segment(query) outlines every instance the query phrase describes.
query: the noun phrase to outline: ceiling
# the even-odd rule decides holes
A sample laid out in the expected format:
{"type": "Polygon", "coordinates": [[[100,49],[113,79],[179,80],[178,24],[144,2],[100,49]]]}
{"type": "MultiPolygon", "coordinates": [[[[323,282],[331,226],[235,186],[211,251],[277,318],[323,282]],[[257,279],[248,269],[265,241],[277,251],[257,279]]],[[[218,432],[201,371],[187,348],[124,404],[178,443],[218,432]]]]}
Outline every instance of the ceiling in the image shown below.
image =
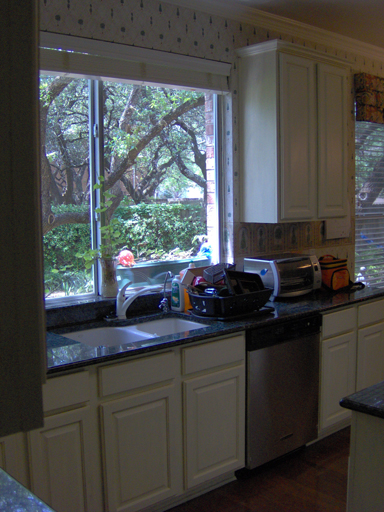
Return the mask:
{"type": "Polygon", "coordinates": [[[228,17],[231,11],[237,17],[251,15],[255,9],[271,14],[286,18],[355,39],[384,49],[384,0],[378,0],[171,0],[171,3],[184,4],[189,7],[208,11],[212,9],[228,17]]]}

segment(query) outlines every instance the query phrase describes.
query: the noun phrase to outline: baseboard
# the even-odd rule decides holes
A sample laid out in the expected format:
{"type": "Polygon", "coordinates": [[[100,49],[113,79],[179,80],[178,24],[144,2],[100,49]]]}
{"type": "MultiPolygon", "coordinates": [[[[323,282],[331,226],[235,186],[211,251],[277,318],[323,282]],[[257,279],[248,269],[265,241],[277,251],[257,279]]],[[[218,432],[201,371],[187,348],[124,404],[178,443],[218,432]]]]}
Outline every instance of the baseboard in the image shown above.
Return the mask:
{"type": "Polygon", "coordinates": [[[317,439],[307,444],[309,445],[320,440],[345,428],[351,425],[351,418],[349,417],[329,427],[323,429],[319,431],[317,439]]]}

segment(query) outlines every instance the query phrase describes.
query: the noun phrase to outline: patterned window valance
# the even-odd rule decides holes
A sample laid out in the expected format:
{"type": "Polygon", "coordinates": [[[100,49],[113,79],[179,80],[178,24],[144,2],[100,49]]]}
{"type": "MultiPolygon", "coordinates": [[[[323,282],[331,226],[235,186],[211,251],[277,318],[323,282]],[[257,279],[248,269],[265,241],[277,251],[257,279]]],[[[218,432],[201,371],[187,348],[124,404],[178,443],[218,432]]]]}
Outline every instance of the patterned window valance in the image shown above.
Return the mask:
{"type": "Polygon", "coordinates": [[[366,121],[384,124],[384,78],[379,77],[364,73],[354,74],[354,81],[356,105],[356,121],[366,121]]]}

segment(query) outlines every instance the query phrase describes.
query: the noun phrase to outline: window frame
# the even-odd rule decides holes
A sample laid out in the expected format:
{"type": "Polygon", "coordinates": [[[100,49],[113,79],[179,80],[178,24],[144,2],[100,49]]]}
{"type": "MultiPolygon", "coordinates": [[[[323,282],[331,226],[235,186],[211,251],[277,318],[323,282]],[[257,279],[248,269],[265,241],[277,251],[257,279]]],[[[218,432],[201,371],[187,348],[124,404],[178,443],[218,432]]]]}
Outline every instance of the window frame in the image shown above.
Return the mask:
{"type": "MultiPolygon", "coordinates": [[[[89,132],[90,162],[89,170],[91,193],[91,211],[93,212],[98,203],[97,195],[100,191],[94,191],[93,186],[99,176],[104,175],[102,138],[103,132],[102,105],[102,81],[112,81],[136,83],[141,79],[141,85],[173,87],[214,93],[215,153],[215,218],[218,229],[215,252],[213,260],[220,261],[222,224],[220,193],[222,185],[220,172],[222,156],[221,146],[222,136],[221,125],[222,95],[229,92],[228,78],[231,68],[230,64],[156,51],[130,47],[119,44],[109,43],[53,34],[40,33],[40,72],[48,74],[64,74],[88,79],[90,104],[89,132]],[[130,73],[120,73],[123,62],[130,73]],[[102,67],[102,73],[95,73],[98,64],[102,67]],[[92,128],[98,126],[99,133],[96,137],[92,128]],[[83,73],[78,73],[75,69],[81,69],[83,73]],[[117,74],[121,76],[110,76],[117,74]]],[[[92,267],[94,291],[89,293],[55,298],[46,298],[50,305],[58,305],[64,302],[73,302],[101,297],[100,262],[92,267]]],[[[100,241],[99,224],[93,215],[91,222],[91,233],[92,247],[96,248],[100,241]]]]}

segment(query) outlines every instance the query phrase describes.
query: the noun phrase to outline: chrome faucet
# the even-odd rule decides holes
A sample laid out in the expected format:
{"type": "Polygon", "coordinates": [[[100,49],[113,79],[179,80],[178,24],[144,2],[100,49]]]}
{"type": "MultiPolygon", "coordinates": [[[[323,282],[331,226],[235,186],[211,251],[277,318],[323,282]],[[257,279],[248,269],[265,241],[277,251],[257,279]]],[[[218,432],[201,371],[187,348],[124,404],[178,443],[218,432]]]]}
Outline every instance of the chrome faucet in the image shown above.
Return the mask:
{"type": "Polygon", "coordinates": [[[168,313],[170,310],[168,300],[166,297],[166,285],[169,278],[172,279],[174,276],[173,272],[167,271],[165,277],[164,281],[163,294],[163,298],[160,303],[159,307],[164,313],[168,313]]]}
{"type": "Polygon", "coordinates": [[[118,293],[116,300],[116,313],[117,319],[126,319],[126,313],[129,307],[134,301],[138,296],[143,295],[149,292],[160,291],[163,289],[162,285],[156,285],[144,287],[139,289],[131,295],[125,298],[125,290],[131,283],[129,280],[121,289],[118,293]]]}

